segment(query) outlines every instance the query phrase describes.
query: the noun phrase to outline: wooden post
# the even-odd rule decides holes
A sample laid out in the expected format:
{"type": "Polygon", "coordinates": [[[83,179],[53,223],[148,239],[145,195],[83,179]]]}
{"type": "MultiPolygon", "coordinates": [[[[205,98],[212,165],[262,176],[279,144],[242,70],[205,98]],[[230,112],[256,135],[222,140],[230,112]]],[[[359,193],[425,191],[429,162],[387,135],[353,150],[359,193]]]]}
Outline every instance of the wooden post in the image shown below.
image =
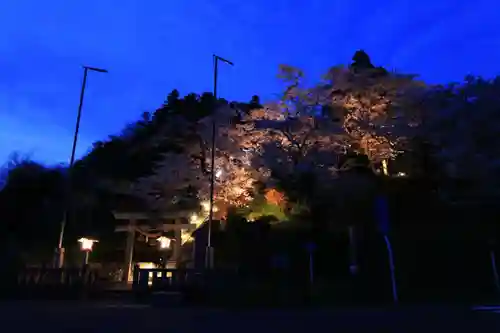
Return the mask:
{"type": "Polygon", "coordinates": [[[388,164],[388,160],[384,159],[383,161],[382,159],[382,172],[384,176],[389,176],[388,164]]]}
{"type": "Polygon", "coordinates": [[[136,265],[134,265],[133,271],[132,288],[135,290],[137,290],[139,285],[139,280],[140,274],[139,267],[136,263],[136,265]]]}
{"type": "MultiPolygon", "coordinates": [[[[182,243],[182,230],[181,228],[177,229],[177,227],[174,233],[175,233],[175,239],[173,251],[173,258],[175,262],[176,267],[178,267],[179,263],[181,247],[182,243]]],[[[182,223],[181,219],[176,219],[174,224],[180,224],[182,223]]]]}
{"type": "Polygon", "coordinates": [[[191,262],[192,268],[196,268],[196,246],[197,244],[195,236],[194,238],[193,236],[192,245],[191,262]]]}
{"type": "Polygon", "coordinates": [[[126,283],[128,283],[130,279],[132,272],[132,265],[134,248],[135,238],[135,231],[136,221],[131,219],[128,226],[126,245],[125,260],[124,265],[125,263],[125,270],[123,280],[126,283]]]}

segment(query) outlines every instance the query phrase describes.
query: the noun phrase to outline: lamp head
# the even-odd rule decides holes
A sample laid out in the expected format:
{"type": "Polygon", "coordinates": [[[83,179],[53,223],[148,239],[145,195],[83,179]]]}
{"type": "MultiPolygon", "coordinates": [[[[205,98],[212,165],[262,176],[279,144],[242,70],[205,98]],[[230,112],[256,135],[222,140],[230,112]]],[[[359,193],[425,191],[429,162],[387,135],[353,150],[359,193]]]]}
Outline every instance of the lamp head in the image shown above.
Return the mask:
{"type": "Polygon", "coordinates": [[[213,55],[216,61],[219,60],[228,64],[232,66],[234,66],[234,63],[226,59],[221,57],[214,54],[215,55],[213,55]]]}
{"type": "Polygon", "coordinates": [[[159,243],[161,249],[166,249],[170,247],[171,239],[167,237],[163,236],[160,237],[156,239],[159,243]]]}
{"type": "Polygon", "coordinates": [[[88,70],[104,73],[108,73],[109,72],[105,69],[98,68],[94,67],[84,66],[82,67],[88,70]]]}
{"type": "Polygon", "coordinates": [[[77,241],[81,244],[81,247],[82,251],[92,251],[92,250],[94,243],[98,242],[97,240],[85,238],[81,238],[77,241]]]}

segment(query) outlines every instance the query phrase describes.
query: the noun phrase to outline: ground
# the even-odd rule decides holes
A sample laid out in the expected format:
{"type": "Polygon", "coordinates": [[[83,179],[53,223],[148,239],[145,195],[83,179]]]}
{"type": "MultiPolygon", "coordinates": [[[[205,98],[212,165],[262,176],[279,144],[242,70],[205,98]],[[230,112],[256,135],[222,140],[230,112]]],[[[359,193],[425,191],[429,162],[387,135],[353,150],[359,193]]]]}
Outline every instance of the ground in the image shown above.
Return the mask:
{"type": "Polygon", "coordinates": [[[209,333],[213,332],[220,333],[231,332],[246,333],[285,332],[289,333],[316,330],[345,333],[354,332],[388,333],[393,332],[403,333],[412,332],[432,333],[437,332],[468,332],[475,333],[500,331],[500,313],[481,311],[473,311],[469,308],[459,307],[432,307],[428,306],[368,309],[264,309],[258,310],[194,308],[164,308],[140,306],[125,307],[117,304],[72,302],[0,302],[0,321],[5,329],[20,333],[37,331],[94,333],[105,332],[151,332],[160,330],[170,333],[209,333]]]}

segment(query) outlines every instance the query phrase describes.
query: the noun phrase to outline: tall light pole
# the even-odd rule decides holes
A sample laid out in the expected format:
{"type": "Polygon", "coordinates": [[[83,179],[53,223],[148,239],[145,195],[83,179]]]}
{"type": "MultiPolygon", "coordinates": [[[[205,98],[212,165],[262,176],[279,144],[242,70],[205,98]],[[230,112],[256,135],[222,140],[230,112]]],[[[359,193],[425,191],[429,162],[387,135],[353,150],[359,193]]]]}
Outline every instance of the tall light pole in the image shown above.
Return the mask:
{"type": "Polygon", "coordinates": [[[234,67],[234,64],[230,61],[214,54],[213,56],[214,66],[214,85],[213,92],[215,104],[214,107],[212,121],[211,163],[210,182],[210,195],[209,208],[208,231],[208,237],[206,250],[205,255],[205,267],[211,269],[213,268],[214,263],[214,259],[213,248],[211,243],[213,215],[214,209],[214,196],[215,174],[215,159],[216,137],[216,120],[215,113],[217,110],[218,101],[217,98],[217,89],[218,67],[218,61],[221,61],[234,67]]]}
{"type": "Polygon", "coordinates": [[[69,214],[69,211],[72,207],[72,194],[71,196],[72,187],[71,183],[72,177],[72,170],[74,163],[77,143],[80,125],[81,116],[87,78],[88,71],[93,71],[103,73],[107,73],[108,71],[104,69],[86,66],[83,66],[84,72],[83,80],[81,90],[79,104],[76,121],[76,125],[75,129],[70,161],[68,175],[68,188],[67,199],[68,201],[60,228],[60,232],[59,236],[58,247],[56,250],[56,259],[57,267],[61,268],[63,266],[65,250],[63,244],[65,229],[69,214]]]}

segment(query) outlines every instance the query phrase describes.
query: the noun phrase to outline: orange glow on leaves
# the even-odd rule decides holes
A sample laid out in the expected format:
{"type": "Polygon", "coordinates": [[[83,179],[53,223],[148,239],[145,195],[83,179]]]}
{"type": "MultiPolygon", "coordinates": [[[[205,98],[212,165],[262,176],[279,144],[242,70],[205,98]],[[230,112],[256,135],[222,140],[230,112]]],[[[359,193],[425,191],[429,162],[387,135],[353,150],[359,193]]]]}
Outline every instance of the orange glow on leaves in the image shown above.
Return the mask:
{"type": "Polygon", "coordinates": [[[286,204],[286,199],[285,195],[281,192],[275,189],[270,189],[266,191],[265,196],[267,202],[278,206],[282,206],[286,204]]]}

